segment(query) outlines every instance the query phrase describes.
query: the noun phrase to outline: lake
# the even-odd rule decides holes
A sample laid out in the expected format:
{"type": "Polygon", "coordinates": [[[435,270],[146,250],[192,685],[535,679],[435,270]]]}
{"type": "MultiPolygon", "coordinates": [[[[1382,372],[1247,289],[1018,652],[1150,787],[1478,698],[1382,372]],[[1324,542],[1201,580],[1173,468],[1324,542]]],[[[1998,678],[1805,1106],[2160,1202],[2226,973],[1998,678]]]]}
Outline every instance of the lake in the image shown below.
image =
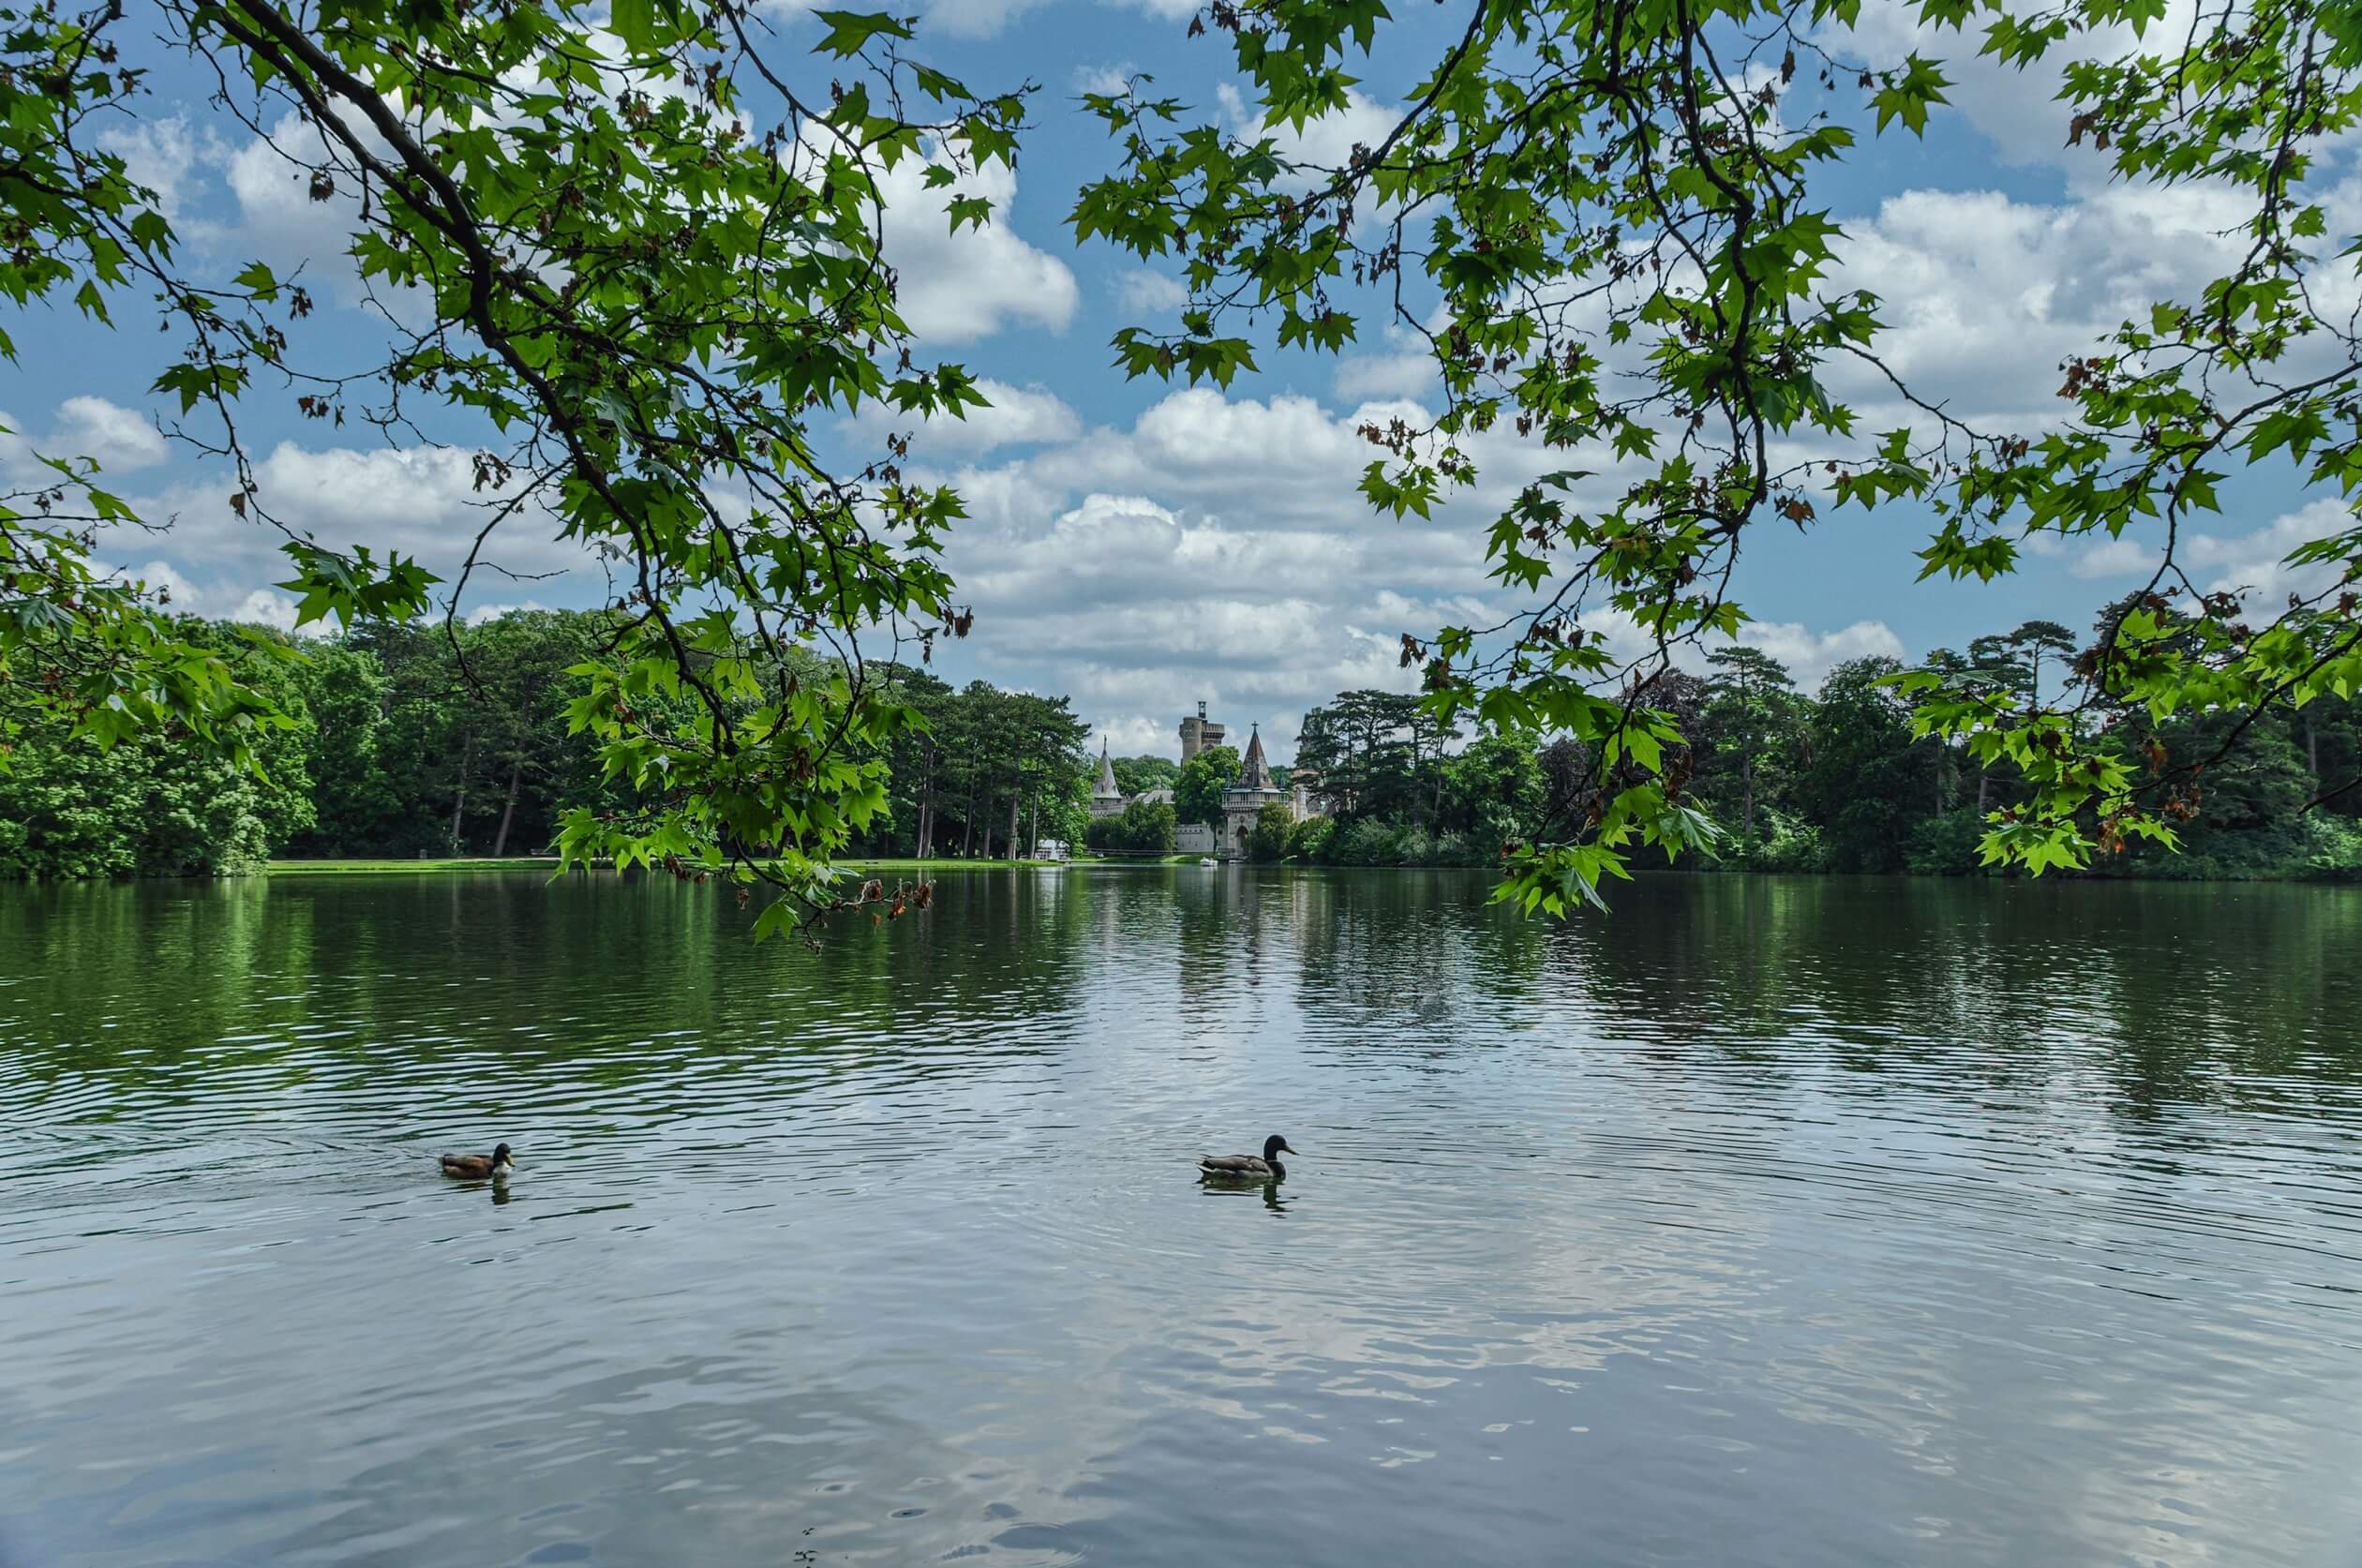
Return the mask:
{"type": "Polygon", "coordinates": [[[1488,908],[1482,875],[1154,867],[949,874],[925,917],[756,949],[719,889],[633,879],[493,874],[0,889],[0,1564],[2223,1564],[2355,1568],[2362,1525],[2362,889],[1657,876],[1619,891],[1614,914],[1553,928],[1488,908]],[[1276,1130],[1303,1151],[1277,1189],[1202,1190],[1196,1155],[1251,1151],[1276,1130]],[[504,1187],[444,1181],[434,1156],[507,1140],[520,1167],[504,1187]]]}

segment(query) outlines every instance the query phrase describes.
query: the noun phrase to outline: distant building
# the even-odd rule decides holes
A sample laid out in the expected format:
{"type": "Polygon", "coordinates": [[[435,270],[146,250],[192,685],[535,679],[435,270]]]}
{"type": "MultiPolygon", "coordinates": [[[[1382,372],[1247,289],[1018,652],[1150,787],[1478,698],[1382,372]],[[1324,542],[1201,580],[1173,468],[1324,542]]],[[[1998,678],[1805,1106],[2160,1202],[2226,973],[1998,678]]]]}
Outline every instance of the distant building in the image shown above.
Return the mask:
{"type": "Polygon", "coordinates": [[[1103,738],[1102,756],[1089,806],[1089,814],[1094,820],[1120,816],[1123,813],[1127,802],[1115,780],[1107,748],[1107,743],[1103,738]]]}
{"type": "Polygon", "coordinates": [[[1249,743],[1239,776],[1226,794],[1224,801],[1223,853],[1244,856],[1248,837],[1263,808],[1270,804],[1288,804],[1292,822],[1298,817],[1288,794],[1278,787],[1271,775],[1257,726],[1252,726],[1249,743]]]}
{"type": "Polygon", "coordinates": [[[1182,744],[1182,760],[1185,764],[1203,751],[1221,744],[1226,732],[1224,725],[1207,720],[1207,703],[1199,701],[1195,716],[1182,719],[1179,728],[1182,744]]]}
{"type": "MultiPolygon", "coordinates": [[[[1250,739],[1238,778],[1226,793],[1222,807],[1223,820],[1219,828],[1199,823],[1177,824],[1175,848],[1183,854],[1242,857],[1257,816],[1267,804],[1286,805],[1293,821],[1316,814],[1323,802],[1302,783],[1292,778],[1290,789],[1281,789],[1274,779],[1256,725],[1250,726],[1250,739]]],[[[1101,759],[1088,809],[1094,820],[1120,817],[1131,800],[1172,804],[1173,790],[1159,787],[1126,797],[1115,780],[1107,743],[1103,739],[1101,759]]],[[[1223,743],[1227,726],[1208,719],[1206,703],[1199,702],[1195,715],[1185,716],[1179,726],[1184,763],[1207,749],[1223,743]]]]}

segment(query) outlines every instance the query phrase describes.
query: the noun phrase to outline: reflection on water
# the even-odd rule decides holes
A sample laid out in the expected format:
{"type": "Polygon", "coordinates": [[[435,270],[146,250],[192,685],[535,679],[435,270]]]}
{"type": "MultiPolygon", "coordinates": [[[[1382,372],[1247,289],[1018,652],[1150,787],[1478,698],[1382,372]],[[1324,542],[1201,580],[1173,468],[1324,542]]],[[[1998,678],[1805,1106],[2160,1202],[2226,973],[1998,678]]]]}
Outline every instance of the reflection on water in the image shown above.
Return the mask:
{"type": "Polygon", "coordinates": [[[0,890],[0,1563],[18,1564],[1083,1561],[1119,1563],[2231,1563],[2355,1568],[2362,1441],[2362,896],[2352,890],[1735,879],[1644,881],[1605,919],[1545,928],[1488,909],[1482,879],[1453,873],[1324,874],[1188,868],[954,876],[925,921],[844,933],[826,957],[747,945],[725,899],[671,884],[497,876],[0,890]],[[1278,1187],[1199,1185],[1193,1159],[1281,1126],[1308,1150],[1278,1187]],[[444,1181],[433,1157],[507,1139],[521,1167],[507,1184],[444,1181]]]}

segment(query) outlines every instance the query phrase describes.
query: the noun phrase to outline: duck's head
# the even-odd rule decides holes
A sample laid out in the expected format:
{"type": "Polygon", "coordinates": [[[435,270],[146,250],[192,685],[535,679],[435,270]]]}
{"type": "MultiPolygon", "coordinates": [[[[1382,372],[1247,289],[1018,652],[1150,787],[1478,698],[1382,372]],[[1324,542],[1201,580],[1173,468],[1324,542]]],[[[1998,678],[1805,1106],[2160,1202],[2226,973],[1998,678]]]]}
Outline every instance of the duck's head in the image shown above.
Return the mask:
{"type": "Polygon", "coordinates": [[[1279,1153],[1284,1152],[1293,1155],[1297,1154],[1281,1135],[1272,1135],[1266,1139],[1263,1147],[1263,1157],[1266,1163],[1274,1162],[1279,1153]]]}
{"type": "Polygon", "coordinates": [[[506,1171],[515,1169],[510,1145],[503,1142],[497,1145],[492,1156],[492,1166],[497,1171],[506,1171]]]}

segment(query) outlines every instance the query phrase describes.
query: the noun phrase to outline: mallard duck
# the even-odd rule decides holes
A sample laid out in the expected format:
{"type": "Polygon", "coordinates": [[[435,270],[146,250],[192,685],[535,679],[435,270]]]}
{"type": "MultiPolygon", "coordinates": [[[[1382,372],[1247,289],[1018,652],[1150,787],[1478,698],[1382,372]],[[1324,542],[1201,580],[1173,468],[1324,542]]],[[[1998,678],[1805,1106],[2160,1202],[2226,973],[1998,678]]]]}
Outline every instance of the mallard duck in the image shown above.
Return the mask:
{"type": "Polygon", "coordinates": [[[1297,1154],[1281,1135],[1272,1135],[1265,1140],[1262,1156],[1241,1155],[1202,1157],[1198,1163],[1201,1175],[1207,1178],[1271,1182],[1283,1180],[1287,1172],[1278,1157],[1280,1152],[1297,1154]]]}
{"type": "Polygon", "coordinates": [[[461,1179],[479,1179],[507,1175],[514,1168],[510,1145],[503,1142],[498,1144],[490,1156],[445,1154],[441,1157],[441,1170],[445,1176],[461,1179]]]}

